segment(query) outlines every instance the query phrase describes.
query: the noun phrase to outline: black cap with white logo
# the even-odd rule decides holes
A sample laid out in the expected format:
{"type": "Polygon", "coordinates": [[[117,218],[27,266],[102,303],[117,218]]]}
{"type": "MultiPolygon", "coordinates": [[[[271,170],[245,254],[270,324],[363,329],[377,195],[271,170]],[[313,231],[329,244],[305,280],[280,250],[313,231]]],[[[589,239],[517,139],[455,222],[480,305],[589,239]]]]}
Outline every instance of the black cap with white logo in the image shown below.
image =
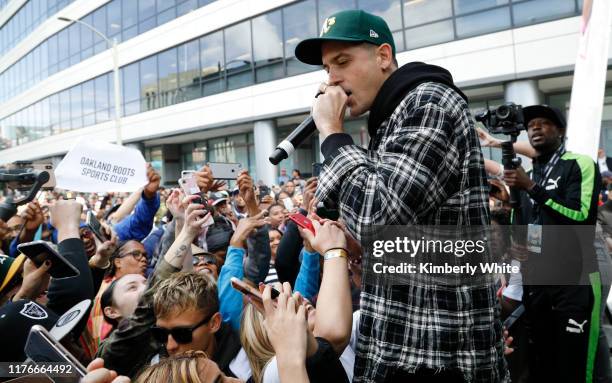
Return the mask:
{"type": "Polygon", "coordinates": [[[27,300],[19,300],[0,307],[0,334],[2,334],[2,347],[0,347],[0,362],[14,361],[19,362],[26,360],[24,349],[31,327],[35,325],[40,325],[47,329],[55,339],[60,340],[69,333],[87,312],[92,300],[85,300],[80,302],[65,313],[60,317],[51,310],[44,306],[33,301],[27,300]]]}

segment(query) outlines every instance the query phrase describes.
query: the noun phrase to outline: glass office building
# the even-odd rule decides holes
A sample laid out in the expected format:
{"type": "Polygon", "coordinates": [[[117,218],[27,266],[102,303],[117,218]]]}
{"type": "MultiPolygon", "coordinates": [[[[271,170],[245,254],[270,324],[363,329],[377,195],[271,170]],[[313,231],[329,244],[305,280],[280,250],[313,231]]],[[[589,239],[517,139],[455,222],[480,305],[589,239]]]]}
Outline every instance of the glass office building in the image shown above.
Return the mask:
{"type": "MultiPolygon", "coordinates": [[[[0,161],[58,158],[80,137],[110,141],[115,140],[112,52],[106,41],[85,25],[61,21],[57,17],[77,18],[117,43],[121,77],[122,134],[126,144],[138,147],[161,172],[166,183],[175,182],[182,169],[194,168],[208,162],[240,162],[263,181],[273,181],[280,167],[310,173],[312,162],[321,160],[317,136],[300,148],[293,157],[275,168],[266,162],[271,149],[307,115],[312,95],[325,76],[321,68],[300,63],[293,54],[299,40],[317,35],[323,21],[330,14],[343,9],[360,8],[385,17],[393,33],[400,62],[423,61],[447,67],[470,98],[473,110],[509,101],[521,103],[546,102],[567,109],[571,84],[570,64],[575,56],[575,50],[563,55],[547,55],[576,42],[582,0],[162,0],[4,0],[0,2],[0,161]]],[[[366,117],[350,120],[345,127],[358,144],[367,145],[366,117]]],[[[612,150],[612,134],[603,129],[602,142],[612,150]]],[[[612,115],[606,104],[604,118],[612,115]]],[[[495,158],[498,153],[484,153],[495,158]]],[[[612,126],[606,119],[603,126],[612,126]]]]}

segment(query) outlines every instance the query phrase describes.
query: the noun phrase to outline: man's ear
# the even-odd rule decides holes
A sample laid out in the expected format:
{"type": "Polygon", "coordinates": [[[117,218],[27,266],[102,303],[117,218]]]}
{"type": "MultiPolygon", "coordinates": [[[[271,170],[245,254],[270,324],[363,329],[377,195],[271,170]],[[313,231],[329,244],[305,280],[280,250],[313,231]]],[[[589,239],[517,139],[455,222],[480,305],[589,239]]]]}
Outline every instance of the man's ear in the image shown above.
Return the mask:
{"type": "Polygon", "coordinates": [[[393,52],[392,48],[389,43],[385,43],[377,47],[376,51],[377,57],[377,61],[382,70],[386,71],[392,67],[393,63],[393,52]]]}
{"type": "Polygon", "coordinates": [[[210,321],[211,325],[211,327],[210,328],[212,333],[216,333],[220,328],[222,321],[221,313],[217,312],[212,317],[210,321]]]}

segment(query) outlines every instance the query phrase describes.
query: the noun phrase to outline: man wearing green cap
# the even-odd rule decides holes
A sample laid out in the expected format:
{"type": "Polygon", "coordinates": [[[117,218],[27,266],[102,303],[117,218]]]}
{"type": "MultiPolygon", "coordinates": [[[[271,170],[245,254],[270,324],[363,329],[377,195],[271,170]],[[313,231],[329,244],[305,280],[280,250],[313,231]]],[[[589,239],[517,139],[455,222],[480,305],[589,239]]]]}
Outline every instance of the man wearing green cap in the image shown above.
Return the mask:
{"type": "MultiPolygon", "coordinates": [[[[322,139],[321,150],[325,158],[316,195],[317,199],[327,204],[335,203],[352,234],[361,241],[371,238],[375,225],[489,225],[488,187],[477,133],[472,123],[466,97],[454,84],[451,74],[443,68],[418,62],[412,62],[398,68],[392,35],[384,19],[359,10],[337,12],[325,20],[319,37],[299,42],[295,52],[297,59],[312,65],[322,65],[328,74],[328,82],[321,84],[312,108],[312,115],[322,139]],[[347,106],[352,117],[368,112],[368,130],[371,138],[368,150],[355,145],[350,135],[344,133],[343,122],[347,106]]],[[[502,331],[493,283],[450,286],[416,283],[392,288],[370,283],[364,277],[361,299],[361,315],[354,381],[359,382],[501,382],[507,377],[503,353],[502,331]]]]}

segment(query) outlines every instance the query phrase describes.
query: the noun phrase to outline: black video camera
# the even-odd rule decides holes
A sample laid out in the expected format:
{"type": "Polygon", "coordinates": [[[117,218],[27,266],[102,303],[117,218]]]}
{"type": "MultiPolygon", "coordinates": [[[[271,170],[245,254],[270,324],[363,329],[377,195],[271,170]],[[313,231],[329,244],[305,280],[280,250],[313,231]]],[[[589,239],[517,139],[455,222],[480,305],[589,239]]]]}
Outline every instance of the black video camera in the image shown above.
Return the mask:
{"type": "Polygon", "coordinates": [[[19,198],[14,198],[13,191],[8,194],[4,202],[0,204],[0,218],[6,222],[17,212],[17,207],[33,200],[38,192],[51,178],[52,170],[44,170],[38,169],[29,162],[18,161],[0,168],[0,183],[7,186],[8,189],[25,191],[25,195],[19,198]]]}
{"type": "MultiPolygon", "coordinates": [[[[483,112],[476,115],[475,120],[484,124],[487,129],[493,134],[502,134],[510,136],[510,139],[501,143],[502,155],[502,163],[505,169],[516,169],[521,166],[521,159],[516,156],[513,146],[522,130],[526,130],[524,123],[524,119],[522,106],[511,102],[500,106],[492,111],[488,109],[483,112]]],[[[517,190],[511,189],[510,198],[510,205],[515,208],[520,207],[520,196],[517,190]]]]}
{"type": "Polygon", "coordinates": [[[522,130],[526,130],[524,124],[524,120],[522,106],[510,102],[500,106],[493,111],[488,109],[483,112],[476,115],[475,120],[484,124],[491,133],[509,135],[515,139],[519,135],[522,130]]]}

